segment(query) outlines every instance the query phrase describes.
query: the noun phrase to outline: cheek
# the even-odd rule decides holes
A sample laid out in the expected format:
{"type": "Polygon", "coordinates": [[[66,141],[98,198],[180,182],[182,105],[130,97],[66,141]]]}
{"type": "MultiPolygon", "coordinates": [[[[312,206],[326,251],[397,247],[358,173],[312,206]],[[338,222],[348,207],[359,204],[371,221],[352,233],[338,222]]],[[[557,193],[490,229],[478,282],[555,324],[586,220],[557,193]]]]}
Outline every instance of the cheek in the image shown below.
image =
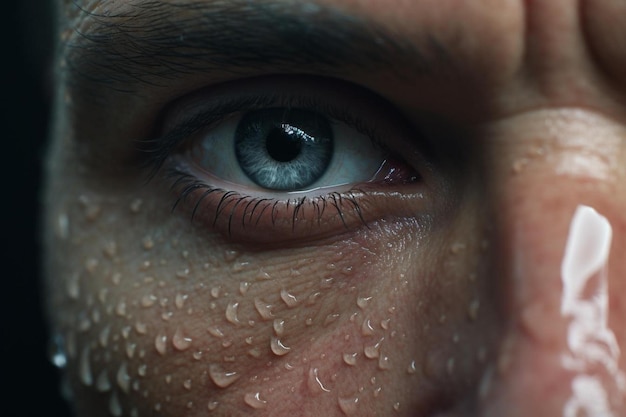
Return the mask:
{"type": "Polygon", "coordinates": [[[69,387],[80,415],[208,415],[246,415],[253,411],[260,415],[362,415],[364,409],[374,412],[428,412],[444,402],[446,397],[432,392],[432,386],[451,379],[451,374],[475,366],[475,356],[458,355],[461,345],[467,353],[471,337],[458,324],[477,314],[477,301],[460,294],[453,302],[440,295],[456,268],[440,266],[466,264],[457,260],[451,263],[422,248],[423,235],[418,224],[380,224],[367,231],[326,245],[253,252],[201,236],[186,219],[150,219],[149,209],[138,199],[104,202],[82,196],[65,202],[66,211],[51,211],[49,254],[51,306],[59,358],[66,355],[69,387]]]}

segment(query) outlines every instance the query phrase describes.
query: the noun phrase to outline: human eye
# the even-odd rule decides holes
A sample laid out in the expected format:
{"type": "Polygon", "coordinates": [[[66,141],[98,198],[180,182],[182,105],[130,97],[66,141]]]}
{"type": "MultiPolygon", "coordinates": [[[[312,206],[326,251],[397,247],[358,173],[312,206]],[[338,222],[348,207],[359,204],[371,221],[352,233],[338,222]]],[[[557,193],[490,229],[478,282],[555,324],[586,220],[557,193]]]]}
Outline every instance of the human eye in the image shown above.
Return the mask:
{"type": "Polygon", "coordinates": [[[331,233],[365,227],[385,216],[409,216],[408,207],[416,200],[424,201],[426,164],[420,151],[416,151],[417,133],[395,109],[375,94],[342,81],[303,77],[267,77],[219,85],[179,99],[165,110],[159,138],[145,142],[153,175],[168,180],[174,195],[173,208],[185,210],[194,222],[236,240],[267,241],[284,241],[325,237],[331,233]]]}

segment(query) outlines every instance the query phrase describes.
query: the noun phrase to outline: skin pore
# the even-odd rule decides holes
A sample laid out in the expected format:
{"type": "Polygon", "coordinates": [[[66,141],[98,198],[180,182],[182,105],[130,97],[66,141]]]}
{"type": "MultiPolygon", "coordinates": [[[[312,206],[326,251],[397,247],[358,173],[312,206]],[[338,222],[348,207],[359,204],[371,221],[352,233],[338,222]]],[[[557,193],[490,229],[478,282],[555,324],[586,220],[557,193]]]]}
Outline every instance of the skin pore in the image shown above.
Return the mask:
{"type": "MultiPolygon", "coordinates": [[[[56,364],[64,370],[64,392],[79,416],[527,416],[618,416],[626,413],[626,360],[618,350],[626,345],[626,306],[619,301],[626,288],[626,84],[621,70],[626,66],[626,6],[618,0],[491,1],[288,1],[116,0],[58,3],[57,86],[45,189],[45,291],[56,364]],[[243,115],[270,108],[302,108],[330,119],[335,130],[334,158],[320,183],[294,193],[266,189],[241,175],[228,150],[243,115]],[[599,255],[571,309],[565,247],[599,255]]],[[[279,126],[291,135],[301,134],[294,121],[279,126]]]]}

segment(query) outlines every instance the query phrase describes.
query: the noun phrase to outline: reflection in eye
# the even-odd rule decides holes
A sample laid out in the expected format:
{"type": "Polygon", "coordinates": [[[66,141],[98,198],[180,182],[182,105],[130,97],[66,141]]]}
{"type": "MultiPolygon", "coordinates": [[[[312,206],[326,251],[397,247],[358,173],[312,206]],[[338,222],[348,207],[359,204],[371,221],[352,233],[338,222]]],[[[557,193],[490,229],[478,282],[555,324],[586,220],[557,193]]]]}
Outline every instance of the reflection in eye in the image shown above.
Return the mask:
{"type": "Polygon", "coordinates": [[[198,143],[192,145],[192,156],[201,169],[225,181],[246,186],[257,185],[265,189],[290,192],[316,188],[334,187],[371,180],[384,161],[387,152],[375,145],[368,137],[342,122],[334,121],[319,113],[300,109],[273,108],[253,111],[229,119],[212,128],[198,143]]]}
{"type": "Polygon", "coordinates": [[[393,109],[371,93],[337,82],[325,84],[283,80],[272,83],[255,81],[223,86],[185,98],[165,115],[165,132],[161,138],[148,142],[153,172],[163,169],[176,194],[175,208],[179,206],[190,212],[193,220],[231,237],[258,240],[290,239],[336,233],[339,227],[350,229],[388,215],[410,215],[399,211],[409,206],[409,199],[423,197],[422,176],[414,169],[425,165],[415,144],[415,133],[393,109]],[[398,154],[406,155],[408,160],[399,159],[398,154]]]}

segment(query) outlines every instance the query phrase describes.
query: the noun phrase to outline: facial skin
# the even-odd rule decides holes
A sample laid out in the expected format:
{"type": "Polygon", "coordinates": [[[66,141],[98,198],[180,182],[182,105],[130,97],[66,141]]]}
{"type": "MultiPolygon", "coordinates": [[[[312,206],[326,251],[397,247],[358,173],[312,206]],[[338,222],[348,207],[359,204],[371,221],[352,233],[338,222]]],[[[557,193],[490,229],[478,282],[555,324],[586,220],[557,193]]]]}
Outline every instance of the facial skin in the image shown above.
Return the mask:
{"type": "Polygon", "coordinates": [[[619,352],[626,344],[626,176],[626,5],[618,0],[572,1],[425,1],[213,2],[209,0],[132,1],[59,3],[58,81],[45,196],[46,288],[50,324],[67,384],[65,391],[78,416],[584,416],[626,415],[626,359],[619,352]],[[356,151],[366,148],[372,131],[392,154],[387,182],[364,168],[350,168],[350,184],[296,195],[265,190],[217,170],[228,154],[201,147],[209,135],[232,141],[231,113],[319,102],[340,109],[327,117],[340,119],[356,151]],[[173,137],[193,114],[215,114],[218,106],[223,117],[173,137]],[[584,289],[570,294],[579,274],[584,289]],[[567,247],[577,265],[568,272],[567,247]],[[585,271],[594,254],[598,268],[585,271]]]}

